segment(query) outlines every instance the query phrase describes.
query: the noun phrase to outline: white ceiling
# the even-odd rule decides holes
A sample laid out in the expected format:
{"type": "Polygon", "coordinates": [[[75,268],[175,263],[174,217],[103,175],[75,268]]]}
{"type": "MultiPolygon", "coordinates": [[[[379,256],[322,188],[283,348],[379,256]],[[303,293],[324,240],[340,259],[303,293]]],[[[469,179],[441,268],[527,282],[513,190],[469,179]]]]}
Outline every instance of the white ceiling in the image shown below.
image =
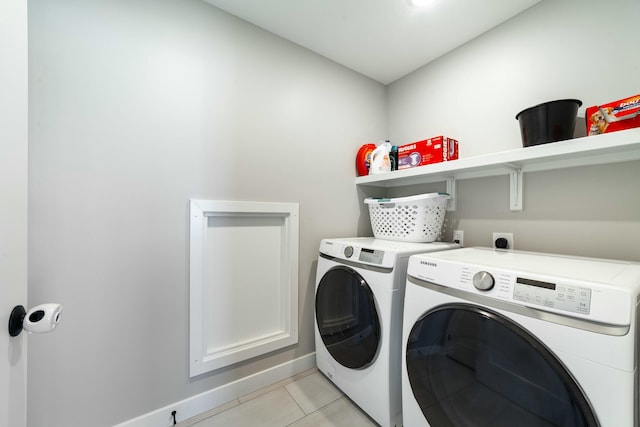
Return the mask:
{"type": "Polygon", "coordinates": [[[382,83],[389,84],[516,15],[540,1],[536,0],[437,0],[428,8],[418,9],[410,5],[408,0],[203,0],[208,3],[382,83]]]}

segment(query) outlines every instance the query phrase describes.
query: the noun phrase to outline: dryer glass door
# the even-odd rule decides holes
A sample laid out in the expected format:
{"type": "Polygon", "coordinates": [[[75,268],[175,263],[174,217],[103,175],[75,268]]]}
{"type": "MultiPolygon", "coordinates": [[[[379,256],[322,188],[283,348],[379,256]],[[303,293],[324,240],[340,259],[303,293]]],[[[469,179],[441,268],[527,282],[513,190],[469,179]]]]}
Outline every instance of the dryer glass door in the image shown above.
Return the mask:
{"type": "Polygon", "coordinates": [[[377,353],[380,339],[380,325],[373,294],[370,288],[362,276],[352,269],[344,266],[338,266],[327,271],[320,281],[316,293],[316,320],[321,338],[328,351],[334,359],[342,365],[349,368],[363,368],[370,364],[377,353]]]}
{"type": "Polygon", "coordinates": [[[572,376],[558,359],[537,339],[512,321],[493,311],[469,304],[451,304],[436,308],[425,315],[414,325],[408,338],[406,356],[407,372],[413,394],[430,426],[527,427],[594,427],[599,425],[588,401],[572,376]]]}

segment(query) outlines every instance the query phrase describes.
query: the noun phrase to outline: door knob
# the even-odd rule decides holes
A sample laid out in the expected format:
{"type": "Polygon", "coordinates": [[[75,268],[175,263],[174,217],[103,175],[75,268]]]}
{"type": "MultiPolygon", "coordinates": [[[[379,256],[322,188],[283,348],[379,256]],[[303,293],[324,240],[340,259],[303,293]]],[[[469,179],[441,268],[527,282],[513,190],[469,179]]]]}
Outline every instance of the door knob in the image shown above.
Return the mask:
{"type": "Polygon", "coordinates": [[[15,306],[10,315],[8,328],[10,336],[14,337],[19,335],[23,329],[30,333],[45,333],[54,330],[60,320],[62,312],[62,305],[55,303],[48,303],[35,306],[28,311],[21,305],[15,306]]]}

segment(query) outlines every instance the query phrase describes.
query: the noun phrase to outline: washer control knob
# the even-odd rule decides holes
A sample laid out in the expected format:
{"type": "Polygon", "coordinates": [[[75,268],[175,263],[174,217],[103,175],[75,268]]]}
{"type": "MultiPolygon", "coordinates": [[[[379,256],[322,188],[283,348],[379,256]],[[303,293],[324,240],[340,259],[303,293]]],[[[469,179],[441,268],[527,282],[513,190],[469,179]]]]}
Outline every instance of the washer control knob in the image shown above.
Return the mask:
{"type": "Polygon", "coordinates": [[[485,271],[481,271],[476,273],[473,277],[473,284],[476,289],[483,291],[487,291],[493,288],[495,281],[492,275],[485,271]]]}
{"type": "Polygon", "coordinates": [[[344,250],[344,255],[348,258],[349,258],[353,255],[354,251],[354,248],[351,246],[347,246],[344,250]]]}

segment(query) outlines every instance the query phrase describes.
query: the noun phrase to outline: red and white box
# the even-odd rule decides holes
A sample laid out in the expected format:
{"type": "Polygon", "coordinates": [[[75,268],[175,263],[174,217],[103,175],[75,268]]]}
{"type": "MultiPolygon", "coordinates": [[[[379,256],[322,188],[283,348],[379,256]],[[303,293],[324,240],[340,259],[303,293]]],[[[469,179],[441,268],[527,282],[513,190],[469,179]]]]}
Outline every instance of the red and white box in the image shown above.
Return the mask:
{"type": "Polygon", "coordinates": [[[640,127],[640,95],[636,95],[631,97],[619,100],[603,105],[588,107],[585,114],[586,128],[588,135],[595,135],[613,132],[638,127],[640,127]]]}
{"type": "Polygon", "coordinates": [[[454,139],[443,136],[437,136],[432,138],[403,145],[398,147],[398,170],[410,168],[429,164],[458,159],[458,141],[454,139]]]}

